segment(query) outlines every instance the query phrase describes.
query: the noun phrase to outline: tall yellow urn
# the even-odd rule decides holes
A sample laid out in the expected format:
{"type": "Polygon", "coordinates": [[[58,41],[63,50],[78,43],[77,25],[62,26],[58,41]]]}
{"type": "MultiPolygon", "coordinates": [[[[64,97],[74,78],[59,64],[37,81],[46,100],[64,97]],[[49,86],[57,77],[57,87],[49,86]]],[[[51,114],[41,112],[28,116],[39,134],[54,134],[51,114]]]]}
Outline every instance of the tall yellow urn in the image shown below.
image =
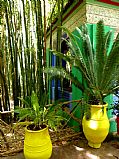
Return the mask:
{"type": "Polygon", "coordinates": [[[96,148],[100,148],[101,144],[105,139],[108,134],[109,130],[109,121],[107,115],[106,109],[108,104],[104,104],[106,105],[91,105],[90,111],[91,115],[89,119],[86,119],[86,114],[84,115],[82,123],[83,127],[83,130],[84,134],[88,141],[88,145],[91,147],[96,148]]]}
{"type": "Polygon", "coordinates": [[[41,130],[36,131],[28,130],[26,127],[25,132],[24,148],[24,153],[25,159],[49,159],[51,157],[52,151],[52,145],[50,137],[48,130],[48,127],[46,126],[47,127],[41,130]]]}

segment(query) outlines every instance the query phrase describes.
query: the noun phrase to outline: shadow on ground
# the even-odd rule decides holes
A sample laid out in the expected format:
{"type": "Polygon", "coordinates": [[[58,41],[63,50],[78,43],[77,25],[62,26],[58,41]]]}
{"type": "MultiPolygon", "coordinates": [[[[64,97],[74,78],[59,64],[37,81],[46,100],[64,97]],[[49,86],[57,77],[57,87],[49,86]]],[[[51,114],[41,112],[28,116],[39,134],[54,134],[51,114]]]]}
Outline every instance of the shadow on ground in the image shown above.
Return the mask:
{"type": "MultiPolygon", "coordinates": [[[[67,143],[62,146],[53,146],[53,152],[51,158],[52,159],[119,159],[119,141],[117,140],[109,141],[105,141],[102,145],[100,149],[94,149],[89,147],[86,140],[84,139],[79,139],[79,140],[76,144],[71,143],[67,143]]],[[[18,153],[17,155],[13,156],[5,157],[1,157],[1,159],[25,159],[23,155],[23,153],[18,153]]]]}

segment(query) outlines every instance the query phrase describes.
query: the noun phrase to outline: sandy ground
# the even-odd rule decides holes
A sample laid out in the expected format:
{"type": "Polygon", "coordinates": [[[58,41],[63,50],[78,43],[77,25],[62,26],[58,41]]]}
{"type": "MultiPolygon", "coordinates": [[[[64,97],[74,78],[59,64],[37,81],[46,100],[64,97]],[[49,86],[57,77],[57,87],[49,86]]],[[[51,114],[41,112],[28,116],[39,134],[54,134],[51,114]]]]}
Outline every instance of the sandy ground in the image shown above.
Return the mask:
{"type": "MultiPolygon", "coordinates": [[[[79,141],[75,143],[67,143],[62,146],[53,146],[53,152],[51,158],[52,159],[119,159],[119,137],[118,139],[109,141],[106,141],[102,144],[101,148],[97,149],[92,148],[88,146],[87,141],[86,139],[79,139],[79,141]]],[[[2,157],[0,159],[25,159],[23,153],[24,152],[21,152],[14,156],[2,157]]]]}

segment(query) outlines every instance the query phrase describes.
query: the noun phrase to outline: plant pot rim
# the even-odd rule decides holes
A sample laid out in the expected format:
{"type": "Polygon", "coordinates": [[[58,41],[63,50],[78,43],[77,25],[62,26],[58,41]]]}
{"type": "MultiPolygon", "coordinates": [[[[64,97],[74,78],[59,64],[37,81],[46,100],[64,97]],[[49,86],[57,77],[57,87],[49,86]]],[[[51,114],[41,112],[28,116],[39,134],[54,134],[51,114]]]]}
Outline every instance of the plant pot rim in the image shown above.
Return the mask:
{"type": "Polygon", "coordinates": [[[91,107],[98,107],[96,108],[107,107],[108,105],[108,103],[104,103],[104,104],[95,105],[91,105],[91,107]]]}
{"type": "Polygon", "coordinates": [[[48,129],[48,125],[43,124],[46,126],[46,127],[42,129],[38,130],[30,130],[27,128],[29,125],[25,127],[25,131],[34,133],[38,132],[36,133],[41,132],[47,129],[48,129]]]}

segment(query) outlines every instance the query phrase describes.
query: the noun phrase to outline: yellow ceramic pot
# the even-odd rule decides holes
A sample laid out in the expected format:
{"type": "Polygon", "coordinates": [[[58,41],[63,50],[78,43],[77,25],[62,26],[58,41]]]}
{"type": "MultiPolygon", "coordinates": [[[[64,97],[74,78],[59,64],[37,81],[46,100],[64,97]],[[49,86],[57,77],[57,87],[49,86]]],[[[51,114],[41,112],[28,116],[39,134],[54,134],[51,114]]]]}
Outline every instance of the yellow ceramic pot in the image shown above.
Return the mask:
{"type": "Polygon", "coordinates": [[[49,159],[51,157],[52,151],[52,145],[48,130],[48,127],[45,128],[41,130],[36,131],[28,130],[26,127],[25,133],[24,148],[24,155],[26,159],[49,159]]]}
{"type": "Polygon", "coordinates": [[[103,105],[91,105],[91,116],[89,120],[86,119],[86,115],[84,115],[82,123],[83,127],[83,131],[88,141],[88,145],[91,147],[96,148],[100,148],[101,144],[105,139],[108,134],[109,130],[109,121],[107,116],[106,107],[107,109],[107,104],[103,105]]]}

